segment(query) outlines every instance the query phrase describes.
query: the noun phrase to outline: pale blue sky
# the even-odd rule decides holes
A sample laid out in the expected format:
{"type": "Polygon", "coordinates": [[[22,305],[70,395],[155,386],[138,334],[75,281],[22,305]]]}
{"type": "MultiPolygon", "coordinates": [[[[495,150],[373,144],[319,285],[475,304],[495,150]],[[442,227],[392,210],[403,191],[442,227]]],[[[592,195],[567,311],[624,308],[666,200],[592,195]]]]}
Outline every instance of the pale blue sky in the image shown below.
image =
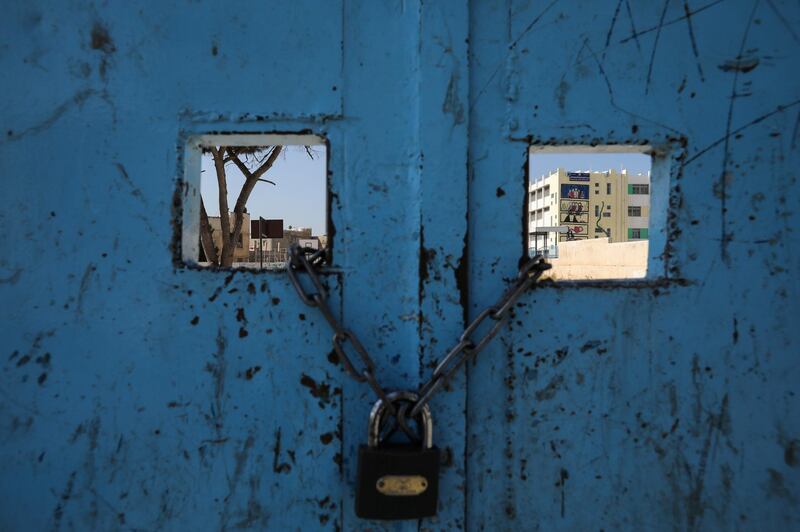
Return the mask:
{"type": "Polygon", "coordinates": [[[629,174],[646,173],[651,169],[651,156],[639,153],[533,153],[530,158],[530,168],[529,175],[532,182],[543,175],[547,175],[559,167],[563,168],[568,171],[603,171],[611,169],[619,170],[626,169],[629,174]]]}
{"type": "MultiPolygon", "coordinates": [[[[247,204],[247,209],[253,220],[260,216],[266,219],[284,219],[284,228],[293,227],[311,227],[315,236],[326,234],[326,148],[323,144],[311,147],[313,158],[310,158],[303,146],[285,146],[272,168],[262,177],[275,182],[276,186],[260,181],[251,194],[247,204]]],[[[219,216],[217,179],[211,154],[204,154],[202,158],[201,193],[209,216],[219,216]]],[[[232,162],[226,166],[229,207],[232,211],[245,178],[232,162]]]]}

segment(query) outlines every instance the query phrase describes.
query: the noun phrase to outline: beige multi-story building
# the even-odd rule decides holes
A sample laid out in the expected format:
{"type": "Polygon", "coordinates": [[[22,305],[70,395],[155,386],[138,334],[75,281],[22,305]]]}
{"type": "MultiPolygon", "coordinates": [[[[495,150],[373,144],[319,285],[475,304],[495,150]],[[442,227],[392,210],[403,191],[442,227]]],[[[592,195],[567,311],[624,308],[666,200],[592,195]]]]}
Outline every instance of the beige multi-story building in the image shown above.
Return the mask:
{"type": "Polygon", "coordinates": [[[543,252],[550,256],[558,256],[558,242],[600,238],[608,238],[609,243],[648,239],[650,200],[649,173],[633,175],[621,170],[569,172],[559,167],[555,172],[530,181],[528,203],[529,247],[530,253],[543,252]]]}
{"type": "MultiPolygon", "coordinates": [[[[247,213],[243,213],[243,222],[241,228],[241,232],[235,246],[233,258],[233,262],[246,262],[249,256],[250,234],[250,215],[247,213]]],[[[212,239],[217,250],[221,252],[222,246],[222,236],[220,216],[209,216],[208,218],[211,229],[212,239]]],[[[236,217],[235,213],[230,213],[229,217],[231,226],[235,223],[236,217]]]]}

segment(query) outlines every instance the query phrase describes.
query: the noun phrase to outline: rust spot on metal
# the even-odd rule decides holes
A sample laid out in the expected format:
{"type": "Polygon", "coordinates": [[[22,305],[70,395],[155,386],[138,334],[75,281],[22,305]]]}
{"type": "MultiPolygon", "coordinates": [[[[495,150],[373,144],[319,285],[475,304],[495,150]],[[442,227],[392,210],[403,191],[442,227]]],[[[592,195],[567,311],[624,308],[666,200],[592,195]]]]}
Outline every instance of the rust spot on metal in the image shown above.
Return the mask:
{"type": "Polygon", "coordinates": [[[116,49],[114,44],[106,27],[99,22],[95,22],[91,31],[91,48],[107,54],[115,53],[116,49]]]}
{"type": "Polygon", "coordinates": [[[319,399],[320,407],[323,407],[331,401],[331,392],[329,384],[319,384],[309,376],[303,373],[300,380],[301,385],[308,388],[313,397],[319,399]]]}
{"type": "Polygon", "coordinates": [[[591,349],[593,349],[601,345],[602,342],[599,340],[591,340],[584,343],[584,345],[580,348],[580,352],[583,353],[591,349]]]}
{"type": "Polygon", "coordinates": [[[555,375],[550,381],[544,388],[536,392],[534,396],[537,401],[543,401],[551,399],[555,396],[557,392],[560,387],[564,382],[564,375],[555,375]]]}
{"type": "Polygon", "coordinates": [[[261,370],[261,366],[256,365],[258,366],[249,367],[245,372],[244,377],[246,380],[252,380],[253,377],[261,370]]]}

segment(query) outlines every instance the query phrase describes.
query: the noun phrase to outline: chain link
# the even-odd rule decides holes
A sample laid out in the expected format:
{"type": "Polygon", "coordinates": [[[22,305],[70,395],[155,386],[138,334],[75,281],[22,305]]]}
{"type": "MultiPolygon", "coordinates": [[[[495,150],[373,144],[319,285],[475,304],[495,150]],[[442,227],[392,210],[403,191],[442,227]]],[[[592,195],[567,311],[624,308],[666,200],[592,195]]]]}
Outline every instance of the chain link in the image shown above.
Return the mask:
{"type": "Polygon", "coordinates": [[[522,294],[534,286],[544,272],[552,267],[542,256],[538,255],[525,262],[519,271],[514,284],[505,291],[495,304],[482,311],[466,328],[459,339],[458,343],[445,356],[436,367],[431,377],[419,390],[419,399],[408,416],[413,419],[430,400],[433,394],[437,392],[469,359],[473,358],[483,350],[499,332],[503,326],[513,307],[522,294]],[[493,323],[479,340],[475,341],[472,336],[488,318],[493,323]]]}
{"type": "Polygon", "coordinates": [[[380,399],[384,400],[387,406],[387,410],[391,416],[396,418],[397,412],[394,405],[388,398],[386,391],[380,386],[375,375],[375,363],[354,333],[346,329],[335,316],[328,305],[328,293],[317,272],[317,268],[325,261],[325,249],[315,250],[308,248],[301,248],[298,244],[294,244],[290,247],[287,268],[290,280],[302,302],[311,307],[317,308],[334,331],[332,342],[335,351],[346,373],[356,381],[361,383],[366,382],[380,399]],[[349,342],[363,365],[362,369],[358,370],[346,352],[345,343],[349,342]],[[299,271],[306,273],[315,291],[309,292],[304,288],[298,276],[299,271]]]}
{"type": "Polygon", "coordinates": [[[483,311],[467,326],[456,345],[443,358],[436,367],[431,377],[418,391],[419,398],[407,415],[404,409],[398,423],[398,412],[386,392],[379,384],[375,376],[375,363],[353,332],[344,328],[340,321],[335,317],[327,303],[328,294],[319,277],[317,269],[325,260],[325,249],[315,250],[294,245],[290,247],[287,269],[290,279],[300,298],[306,305],[318,308],[334,331],[332,342],[335,350],[347,374],[358,382],[366,382],[387,407],[388,413],[396,420],[396,424],[413,440],[417,437],[405,422],[406,418],[415,419],[434,394],[469,360],[481,352],[500,331],[515,304],[522,294],[534,286],[544,272],[552,267],[539,254],[522,264],[515,281],[494,304],[483,311]],[[358,371],[345,351],[344,345],[348,340],[364,368],[358,371]],[[305,290],[298,276],[299,271],[306,273],[316,291],[310,293],[305,290]],[[491,324],[483,335],[476,341],[472,337],[486,320],[491,324]]]}

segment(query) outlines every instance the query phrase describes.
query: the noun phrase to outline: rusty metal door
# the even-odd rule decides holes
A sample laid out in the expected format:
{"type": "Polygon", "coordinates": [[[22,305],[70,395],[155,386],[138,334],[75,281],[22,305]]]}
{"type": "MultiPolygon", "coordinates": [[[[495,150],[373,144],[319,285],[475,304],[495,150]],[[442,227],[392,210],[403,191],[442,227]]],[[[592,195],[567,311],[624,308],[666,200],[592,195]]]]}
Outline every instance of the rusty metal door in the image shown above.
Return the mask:
{"type": "Polygon", "coordinates": [[[788,279],[800,264],[793,227],[797,218],[798,6],[787,2],[581,1],[369,2],[295,0],[286,2],[229,4],[6,3],[0,27],[0,63],[3,67],[0,154],[7,252],[0,260],[0,328],[6,341],[0,385],[2,496],[0,529],[15,530],[612,529],[762,529],[798,527],[800,428],[797,418],[797,286],[788,279]],[[474,316],[496,299],[526,252],[523,231],[527,155],[530,144],[646,144],[657,147],[665,191],[660,270],[638,284],[550,285],[526,295],[493,345],[432,401],[435,441],[442,450],[439,514],[435,519],[386,525],[358,520],[352,511],[357,448],[364,440],[373,394],[340,371],[325,321],[298,300],[285,274],[199,270],[181,261],[183,157],[187,137],[213,133],[312,133],[329,142],[328,186],[333,262],[325,276],[334,307],[376,360],[379,380],[387,389],[416,389],[474,316]]]}

